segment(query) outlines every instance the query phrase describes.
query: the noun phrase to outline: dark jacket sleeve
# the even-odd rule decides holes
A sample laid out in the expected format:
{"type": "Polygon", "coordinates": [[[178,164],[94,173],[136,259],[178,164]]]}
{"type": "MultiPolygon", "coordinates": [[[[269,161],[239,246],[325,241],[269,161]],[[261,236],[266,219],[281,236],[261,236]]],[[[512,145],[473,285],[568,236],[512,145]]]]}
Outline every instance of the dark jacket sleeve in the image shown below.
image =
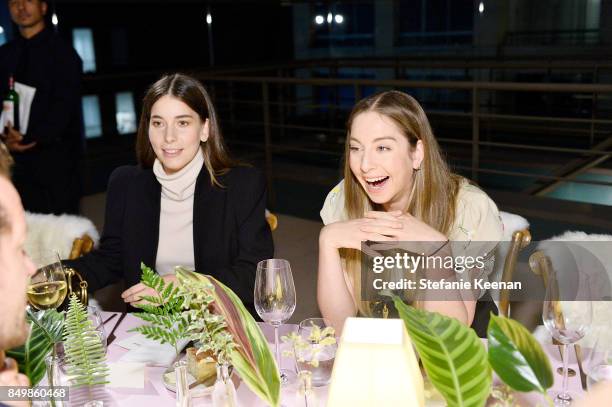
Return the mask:
{"type": "Polygon", "coordinates": [[[40,145],[51,145],[62,142],[64,137],[71,133],[69,129],[80,116],[80,102],[82,67],[82,63],[79,57],[73,49],[63,44],[55,44],[57,53],[53,73],[53,85],[49,99],[49,104],[38,118],[31,118],[27,136],[40,145]]]}
{"type": "Polygon", "coordinates": [[[226,285],[232,287],[236,293],[249,309],[253,312],[255,274],[258,261],[274,257],[274,246],[271,231],[265,217],[266,198],[267,198],[265,178],[259,170],[248,169],[251,171],[240,173],[248,176],[242,178],[233,189],[231,198],[235,207],[238,226],[238,239],[239,251],[238,255],[233,261],[230,270],[219,270],[219,274],[226,276],[226,285]]]}
{"type": "Polygon", "coordinates": [[[99,247],[81,258],[64,262],[67,266],[75,269],[88,281],[88,289],[92,292],[115,282],[123,277],[122,237],[123,221],[128,189],[133,167],[121,167],[114,170],[109,179],[106,202],[105,221],[99,247]]]}

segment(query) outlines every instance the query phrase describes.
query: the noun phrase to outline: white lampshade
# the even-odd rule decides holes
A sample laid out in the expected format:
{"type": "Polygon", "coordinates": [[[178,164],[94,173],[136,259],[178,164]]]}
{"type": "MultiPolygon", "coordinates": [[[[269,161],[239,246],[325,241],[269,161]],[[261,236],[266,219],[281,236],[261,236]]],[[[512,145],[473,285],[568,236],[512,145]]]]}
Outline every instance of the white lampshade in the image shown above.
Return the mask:
{"type": "Polygon", "coordinates": [[[424,406],[424,389],[423,380],[411,342],[402,319],[393,319],[349,318],[345,322],[341,339],[336,355],[327,405],[331,407],[342,406],[356,407],[361,406],[424,406]]]}

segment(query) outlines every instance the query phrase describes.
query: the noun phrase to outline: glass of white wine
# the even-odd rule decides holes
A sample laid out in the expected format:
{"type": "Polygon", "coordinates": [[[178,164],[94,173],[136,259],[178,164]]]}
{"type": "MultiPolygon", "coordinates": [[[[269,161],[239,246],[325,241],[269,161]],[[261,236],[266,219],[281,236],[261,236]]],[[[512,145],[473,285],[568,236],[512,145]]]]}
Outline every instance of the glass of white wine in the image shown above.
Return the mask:
{"type": "Polygon", "coordinates": [[[39,268],[34,275],[30,278],[30,282],[27,291],[27,296],[30,304],[38,310],[55,309],[61,305],[64,301],[67,293],[67,285],[66,276],[59,256],[56,256],[55,261],[39,268]]]}

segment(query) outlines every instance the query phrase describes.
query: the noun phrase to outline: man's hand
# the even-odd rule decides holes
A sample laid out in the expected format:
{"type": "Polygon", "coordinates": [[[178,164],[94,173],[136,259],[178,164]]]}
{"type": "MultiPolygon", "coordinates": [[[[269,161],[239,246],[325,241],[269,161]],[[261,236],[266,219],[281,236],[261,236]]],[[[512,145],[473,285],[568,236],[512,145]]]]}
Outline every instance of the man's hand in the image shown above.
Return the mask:
{"type": "MultiPolygon", "coordinates": [[[[128,304],[132,306],[143,304],[148,303],[141,298],[144,296],[156,296],[157,294],[154,290],[146,286],[142,283],[138,283],[124,291],[121,295],[124,301],[128,304]]],[[[172,282],[176,285],[177,280],[176,275],[172,274],[161,276],[167,284],[172,282]]]]}
{"type": "MultiPolygon", "coordinates": [[[[0,372],[0,386],[8,386],[12,387],[23,386],[29,387],[30,383],[27,376],[18,372],[17,368],[17,364],[14,359],[10,358],[5,358],[5,364],[6,368],[0,372]]],[[[3,401],[4,405],[19,407],[26,406],[30,406],[30,401],[14,401],[16,402],[3,401]]]]}
{"type": "Polygon", "coordinates": [[[7,129],[8,131],[4,140],[7,147],[11,152],[17,152],[21,153],[35,147],[36,142],[32,142],[27,144],[22,144],[23,139],[23,135],[18,131],[13,128],[10,122],[7,125],[7,129]]]}

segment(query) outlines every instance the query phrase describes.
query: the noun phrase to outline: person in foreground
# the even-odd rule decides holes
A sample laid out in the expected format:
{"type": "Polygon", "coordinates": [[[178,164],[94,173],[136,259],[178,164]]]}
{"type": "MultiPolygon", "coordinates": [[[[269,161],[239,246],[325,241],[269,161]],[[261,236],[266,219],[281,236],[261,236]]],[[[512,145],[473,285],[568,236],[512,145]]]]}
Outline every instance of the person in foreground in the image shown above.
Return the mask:
{"type": "MultiPolygon", "coordinates": [[[[27,302],[26,291],[29,277],[35,273],[35,267],[23,250],[26,234],[25,216],[18,193],[9,180],[10,157],[4,148],[0,144],[0,305],[2,312],[0,319],[0,386],[30,386],[28,378],[23,374],[18,373],[16,361],[10,358],[4,358],[4,350],[23,344],[28,336],[28,328],[25,317],[25,310],[27,302]]],[[[26,402],[8,403],[4,404],[0,401],[0,405],[23,406],[30,405],[26,402]]]]}
{"type": "Polygon", "coordinates": [[[185,75],[176,74],[163,77],[151,86],[144,98],[136,145],[139,166],[120,167],[113,172],[108,184],[105,223],[99,248],[79,259],[65,263],[84,275],[92,292],[124,277],[128,289],[122,293],[123,300],[130,305],[138,303],[143,295],[152,295],[151,291],[140,283],[141,262],[155,269],[167,281],[174,281],[173,267],[180,265],[215,277],[234,291],[254,315],[253,296],[256,266],[259,261],[273,257],[273,243],[270,229],[265,219],[266,190],[263,173],[253,168],[241,165],[229,157],[220,130],[216,112],[207,91],[197,80],[185,75]]]}
{"type": "MultiPolygon", "coordinates": [[[[443,158],[424,111],[415,99],[399,91],[388,91],[371,96],[358,102],[351,112],[347,124],[348,129],[345,152],[344,179],[328,195],[320,214],[325,225],[320,232],[317,295],[321,312],[337,330],[341,329],[345,319],[357,315],[363,304],[359,297],[360,273],[360,252],[362,241],[439,242],[439,250],[451,250],[448,241],[499,241],[502,235],[502,226],[496,205],[485,193],[460,176],[451,172],[443,158]]],[[[419,306],[451,316],[468,325],[475,319],[476,299],[457,297],[457,300],[425,301],[419,306]]],[[[484,316],[477,318],[482,325],[479,334],[486,329],[486,319],[494,306],[490,300],[477,311],[484,316]]]]}

